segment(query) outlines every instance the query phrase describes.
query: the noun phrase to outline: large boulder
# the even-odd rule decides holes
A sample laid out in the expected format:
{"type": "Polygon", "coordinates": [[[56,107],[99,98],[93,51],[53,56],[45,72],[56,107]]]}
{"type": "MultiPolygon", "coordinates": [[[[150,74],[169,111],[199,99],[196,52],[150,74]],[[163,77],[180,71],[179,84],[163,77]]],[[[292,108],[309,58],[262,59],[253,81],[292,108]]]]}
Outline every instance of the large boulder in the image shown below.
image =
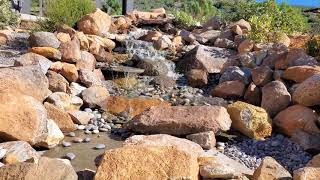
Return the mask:
{"type": "Polygon", "coordinates": [[[90,53],[86,51],[81,51],[81,59],[77,61],[76,66],[79,69],[87,69],[91,71],[93,71],[95,69],[96,65],[96,60],[94,56],[90,53]]]}
{"type": "Polygon", "coordinates": [[[218,106],[159,106],[155,106],[148,109],[142,113],[137,116],[126,125],[126,127],[134,131],[145,133],[156,133],[176,135],[185,135],[208,131],[212,131],[217,132],[221,130],[224,131],[230,130],[231,122],[229,115],[224,107],[218,106]]]}
{"type": "Polygon", "coordinates": [[[250,75],[249,75],[243,71],[243,70],[236,66],[230,66],[225,69],[219,80],[219,84],[220,84],[227,81],[240,81],[244,83],[245,84],[249,84],[250,82],[250,75]]]}
{"type": "Polygon", "coordinates": [[[312,76],[304,81],[297,87],[292,96],[293,101],[302,105],[306,106],[310,106],[319,105],[320,103],[320,90],[319,92],[320,86],[320,74],[316,74],[312,76]]]}
{"type": "Polygon", "coordinates": [[[193,134],[189,134],[191,135],[186,136],[186,138],[198,144],[204,149],[211,149],[215,148],[216,144],[216,142],[215,135],[213,131],[206,131],[208,132],[204,132],[193,134]]]}
{"type": "Polygon", "coordinates": [[[127,146],[120,148],[106,151],[104,155],[101,163],[98,168],[95,176],[95,180],[120,179],[184,179],[197,180],[198,178],[199,168],[197,158],[175,147],[171,146],[150,146],[141,145],[137,146],[127,146]]]}
{"type": "Polygon", "coordinates": [[[62,55],[60,51],[58,49],[50,47],[32,47],[34,48],[30,48],[28,51],[33,53],[41,55],[49,59],[57,60],[61,60],[62,55]]]}
{"type": "Polygon", "coordinates": [[[57,38],[54,33],[46,32],[35,32],[31,34],[30,35],[28,41],[29,41],[29,45],[32,47],[46,47],[59,48],[60,44],[60,42],[57,38]]]}
{"type": "Polygon", "coordinates": [[[69,83],[62,75],[50,70],[49,70],[47,74],[46,73],[49,83],[49,90],[51,90],[53,92],[65,92],[69,91],[69,83]]]}
{"type": "Polygon", "coordinates": [[[2,103],[0,105],[1,112],[0,113],[0,136],[2,141],[8,141],[19,140],[26,141],[32,145],[40,146],[45,147],[52,147],[58,144],[62,134],[59,128],[54,127],[53,123],[49,122],[47,118],[47,114],[46,110],[41,103],[34,98],[30,96],[26,96],[18,93],[13,94],[7,93],[0,93],[0,99],[2,103]],[[54,135],[58,134],[58,139],[53,140],[49,138],[56,136],[54,135]]]}
{"type": "Polygon", "coordinates": [[[208,74],[205,70],[199,69],[194,69],[190,70],[187,74],[188,84],[189,82],[190,86],[195,87],[200,87],[205,86],[208,82],[208,74]]]}
{"type": "Polygon", "coordinates": [[[203,150],[200,145],[186,139],[180,138],[179,138],[165,134],[159,134],[155,135],[135,135],[127,139],[126,140],[124,144],[125,146],[132,145],[145,145],[164,146],[173,146],[179,149],[179,150],[184,151],[189,154],[196,157],[201,154],[203,150]]]}
{"type": "Polygon", "coordinates": [[[105,87],[99,86],[93,86],[91,87],[86,89],[80,94],[82,94],[82,98],[85,104],[86,105],[91,108],[94,108],[98,106],[101,102],[106,101],[106,100],[109,96],[109,92],[108,91],[105,87]]]}
{"type": "Polygon", "coordinates": [[[262,161],[260,165],[255,171],[253,175],[253,180],[260,180],[277,179],[292,179],[292,178],[291,174],[274,159],[271,157],[265,157],[262,161]]]}
{"type": "Polygon", "coordinates": [[[234,81],[227,81],[217,85],[212,91],[210,95],[224,98],[239,98],[243,96],[245,91],[245,85],[243,82],[236,80],[234,81]]]}
{"type": "Polygon", "coordinates": [[[33,53],[26,53],[15,60],[14,65],[15,66],[24,66],[35,65],[39,65],[44,75],[45,74],[46,74],[52,63],[51,61],[43,56],[33,53]]]}
{"type": "Polygon", "coordinates": [[[110,25],[111,27],[112,20],[111,16],[110,16],[99,9],[98,8],[95,12],[88,14],[84,16],[79,20],[77,24],[78,30],[83,32],[86,34],[100,35],[107,34],[109,31],[110,25]]]}
{"type": "Polygon", "coordinates": [[[203,69],[207,71],[209,73],[220,73],[222,69],[226,66],[230,64],[231,59],[236,53],[235,51],[221,48],[204,46],[203,45],[199,45],[184,55],[184,56],[179,62],[178,66],[183,70],[188,71],[192,69],[203,69]]]}
{"type": "Polygon", "coordinates": [[[86,69],[80,69],[79,74],[79,78],[82,84],[83,83],[86,87],[90,87],[96,85],[96,86],[100,86],[102,85],[102,81],[101,80],[93,71],[86,69]]]}
{"type": "Polygon", "coordinates": [[[320,168],[316,167],[305,167],[294,171],[293,174],[293,180],[315,180],[319,179],[320,175],[320,168]]]}
{"type": "Polygon", "coordinates": [[[252,79],[255,85],[259,86],[263,86],[272,81],[273,76],[273,72],[272,69],[267,66],[259,66],[261,67],[257,67],[252,70],[252,79]]]}
{"type": "Polygon", "coordinates": [[[38,100],[42,102],[49,94],[50,93],[48,89],[49,85],[47,77],[44,75],[39,66],[22,66],[24,67],[19,67],[1,68],[0,71],[0,92],[18,92],[27,95],[32,96],[38,100]]]}
{"type": "Polygon", "coordinates": [[[283,110],[290,104],[291,100],[291,96],[286,87],[281,81],[273,81],[265,85],[262,89],[262,96],[261,107],[265,109],[269,114],[272,118],[273,117],[278,113],[283,110]]]}
{"type": "Polygon", "coordinates": [[[307,79],[315,74],[319,74],[320,72],[320,67],[318,66],[293,66],[295,67],[290,67],[284,71],[283,76],[284,79],[291,80],[300,83],[307,79]]]}
{"type": "Polygon", "coordinates": [[[100,105],[102,109],[113,114],[127,114],[128,117],[131,118],[141,113],[145,110],[153,106],[168,106],[169,104],[170,103],[162,102],[161,100],[153,98],[146,98],[142,97],[130,98],[122,96],[112,96],[108,98],[103,102],[102,101],[100,105]]]}
{"type": "Polygon", "coordinates": [[[211,150],[202,154],[198,159],[203,159],[203,162],[200,163],[200,174],[203,178],[208,179],[240,179],[244,176],[252,176],[253,172],[253,171],[248,168],[240,163],[215,150],[211,150]]]}
{"type": "Polygon", "coordinates": [[[76,96],[71,96],[66,93],[62,92],[56,92],[52,94],[47,98],[47,102],[48,102],[54,105],[60,109],[66,111],[75,110],[79,110],[83,103],[82,99],[76,96]]]}
{"type": "Polygon", "coordinates": [[[249,104],[239,101],[237,101],[227,107],[228,113],[229,113],[232,120],[232,126],[234,129],[239,131],[245,135],[251,138],[260,139],[262,139],[268,136],[271,136],[272,128],[272,123],[270,118],[269,117],[267,111],[262,108],[249,104]]]}
{"type": "Polygon", "coordinates": [[[65,42],[60,45],[60,48],[59,48],[62,55],[62,61],[72,63],[74,63],[80,60],[81,58],[80,42],[79,41],[77,38],[73,38],[71,41],[65,42]]]}
{"type": "Polygon", "coordinates": [[[77,175],[69,161],[60,159],[51,159],[46,157],[42,157],[38,162],[26,162],[15,164],[5,166],[0,168],[0,175],[1,179],[12,180],[21,180],[19,179],[28,180],[77,180],[77,175]]]}
{"type": "Polygon", "coordinates": [[[74,82],[78,80],[79,76],[76,66],[74,64],[64,63],[61,70],[61,75],[62,75],[70,82],[74,82]]]}
{"type": "Polygon", "coordinates": [[[274,125],[283,133],[291,137],[295,130],[298,129],[304,130],[305,132],[314,133],[320,133],[320,129],[317,127],[316,122],[318,117],[316,113],[311,109],[300,105],[295,105],[290,107],[289,107],[277,114],[277,115],[273,120],[274,125]]]}
{"type": "Polygon", "coordinates": [[[48,118],[53,120],[59,127],[63,132],[70,132],[76,130],[76,128],[71,118],[68,113],[64,111],[52,104],[45,102],[44,105],[46,109],[48,114],[48,118]]]}

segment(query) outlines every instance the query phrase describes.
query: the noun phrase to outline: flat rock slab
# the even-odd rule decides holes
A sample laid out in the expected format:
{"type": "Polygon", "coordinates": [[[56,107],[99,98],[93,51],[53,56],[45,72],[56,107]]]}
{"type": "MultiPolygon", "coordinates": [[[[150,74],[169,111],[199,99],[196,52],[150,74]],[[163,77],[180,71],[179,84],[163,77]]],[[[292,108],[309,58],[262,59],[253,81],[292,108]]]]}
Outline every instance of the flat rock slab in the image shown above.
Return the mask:
{"type": "Polygon", "coordinates": [[[142,133],[146,133],[180,135],[185,135],[208,131],[218,132],[219,131],[226,131],[230,129],[231,124],[231,120],[229,115],[225,107],[219,106],[172,106],[166,107],[154,106],[143,112],[127,124],[126,123],[126,127],[134,131],[142,133]]]}

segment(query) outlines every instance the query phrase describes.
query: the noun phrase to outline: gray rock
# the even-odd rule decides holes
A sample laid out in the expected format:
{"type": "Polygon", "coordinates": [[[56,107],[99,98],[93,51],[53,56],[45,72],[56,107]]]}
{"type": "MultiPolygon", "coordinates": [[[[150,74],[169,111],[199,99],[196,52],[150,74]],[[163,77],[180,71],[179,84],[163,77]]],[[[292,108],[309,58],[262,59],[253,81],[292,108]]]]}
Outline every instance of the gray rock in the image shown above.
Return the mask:
{"type": "Polygon", "coordinates": [[[76,158],[76,155],[75,154],[70,152],[71,153],[67,153],[65,156],[65,158],[69,159],[70,161],[76,158]]]}
{"type": "Polygon", "coordinates": [[[216,143],[215,135],[214,132],[210,131],[206,132],[205,132],[194,134],[193,134],[186,136],[186,138],[198,144],[204,149],[213,149],[215,147],[216,143]]]}
{"type": "Polygon", "coordinates": [[[233,81],[238,80],[244,83],[245,84],[249,84],[250,80],[250,73],[249,75],[247,74],[242,70],[239,67],[235,66],[231,66],[227,68],[226,68],[224,72],[220,78],[219,83],[220,84],[227,81],[233,81]]]}
{"type": "Polygon", "coordinates": [[[70,137],[75,137],[75,133],[73,132],[71,132],[66,135],[70,137]]]}
{"type": "Polygon", "coordinates": [[[137,66],[139,68],[144,69],[144,74],[150,76],[154,76],[167,75],[169,70],[168,69],[168,68],[164,62],[160,60],[142,59],[144,60],[139,60],[139,62],[137,66]]]}
{"type": "Polygon", "coordinates": [[[82,143],[83,141],[83,139],[79,137],[74,137],[72,140],[73,142],[78,143],[82,143]]]}
{"type": "Polygon", "coordinates": [[[52,63],[50,60],[43,56],[33,53],[26,53],[15,60],[14,65],[15,66],[24,66],[35,65],[39,65],[41,69],[41,71],[45,74],[46,74],[52,63]]]}
{"type": "Polygon", "coordinates": [[[31,47],[46,47],[59,48],[60,44],[60,42],[53,33],[47,32],[35,32],[31,34],[28,40],[31,47]]]}
{"type": "Polygon", "coordinates": [[[3,159],[2,162],[11,164],[15,163],[24,162],[28,160],[33,160],[37,161],[40,157],[40,155],[35,151],[37,150],[33,149],[29,143],[22,141],[11,141],[13,142],[0,143],[0,159],[3,159]]]}
{"type": "Polygon", "coordinates": [[[95,149],[104,149],[106,146],[103,144],[97,144],[95,147],[95,149]]]}
{"type": "Polygon", "coordinates": [[[83,142],[87,142],[86,143],[91,141],[91,138],[87,137],[85,138],[84,138],[83,142]]]}
{"type": "Polygon", "coordinates": [[[70,147],[72,144],[70,142],[64,141],[63,140],[62,145],[65,147],[70,147]]]}

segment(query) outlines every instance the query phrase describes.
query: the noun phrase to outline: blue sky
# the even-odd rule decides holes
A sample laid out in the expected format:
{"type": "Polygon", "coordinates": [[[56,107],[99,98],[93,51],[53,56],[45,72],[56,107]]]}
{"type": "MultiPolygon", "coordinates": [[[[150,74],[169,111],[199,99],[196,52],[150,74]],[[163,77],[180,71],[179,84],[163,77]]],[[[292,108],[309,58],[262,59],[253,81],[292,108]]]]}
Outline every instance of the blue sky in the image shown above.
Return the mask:
{"type": "MultiPolygon", "coordinates": [[[[288,3],[289,4],[296,5],[311,6],[316,6],[320,7],[320,0],[277,0],[277,2],[281,2],[284,1],[288,3]]],[[[259,1],[265,1],[263,0],[256,0],[259,1]]]]}

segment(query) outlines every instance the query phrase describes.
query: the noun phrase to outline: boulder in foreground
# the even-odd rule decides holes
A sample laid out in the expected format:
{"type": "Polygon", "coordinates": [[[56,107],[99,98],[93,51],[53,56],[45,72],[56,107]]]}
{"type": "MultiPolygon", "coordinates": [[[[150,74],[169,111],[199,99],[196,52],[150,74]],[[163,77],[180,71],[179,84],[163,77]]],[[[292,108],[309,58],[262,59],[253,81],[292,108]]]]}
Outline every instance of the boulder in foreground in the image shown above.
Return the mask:
{"type": "Polygon", "coordinates": [[[95,180],[122,179],[184,179],[197,180],[198,178],[199,168],[197,158],[186,153],[173,146],[148,146],[141,145],[137,146],[127,146],[120,148],[106,151],[99,167],[95,176],[95,180]]]}
{"type": "Polygon", "coordinates": [[[145,133],[156,133],[176,135],[185,135],[208,131],[218,132],[219,130],[225,131],[229,130],[231,125],[231,120],[229,115],[227,111],[224,107],[220,106],[170,106],[166,107],[160,106],[155,106],[148,109],[136,117],[125,126],[134,131],[145,133]]]}
{"type": "Polygon", "coordinates": [[[320,74],[315,74],[301,83],[294,92],[292,96],[294,102],[298,103],[305,106],[310,106],[319,105],[320,103],[320,90],[319,92],[320,86],[320,74]]]}
{"type": "Polygon", "coordinates": [[[253,180],[261,180],[278,179],[288,180],[292,179],[292,178],[291,174],[274,159],[271,157],[265,157],[260,165],[255,171],[253,176],[253,180]]]}

